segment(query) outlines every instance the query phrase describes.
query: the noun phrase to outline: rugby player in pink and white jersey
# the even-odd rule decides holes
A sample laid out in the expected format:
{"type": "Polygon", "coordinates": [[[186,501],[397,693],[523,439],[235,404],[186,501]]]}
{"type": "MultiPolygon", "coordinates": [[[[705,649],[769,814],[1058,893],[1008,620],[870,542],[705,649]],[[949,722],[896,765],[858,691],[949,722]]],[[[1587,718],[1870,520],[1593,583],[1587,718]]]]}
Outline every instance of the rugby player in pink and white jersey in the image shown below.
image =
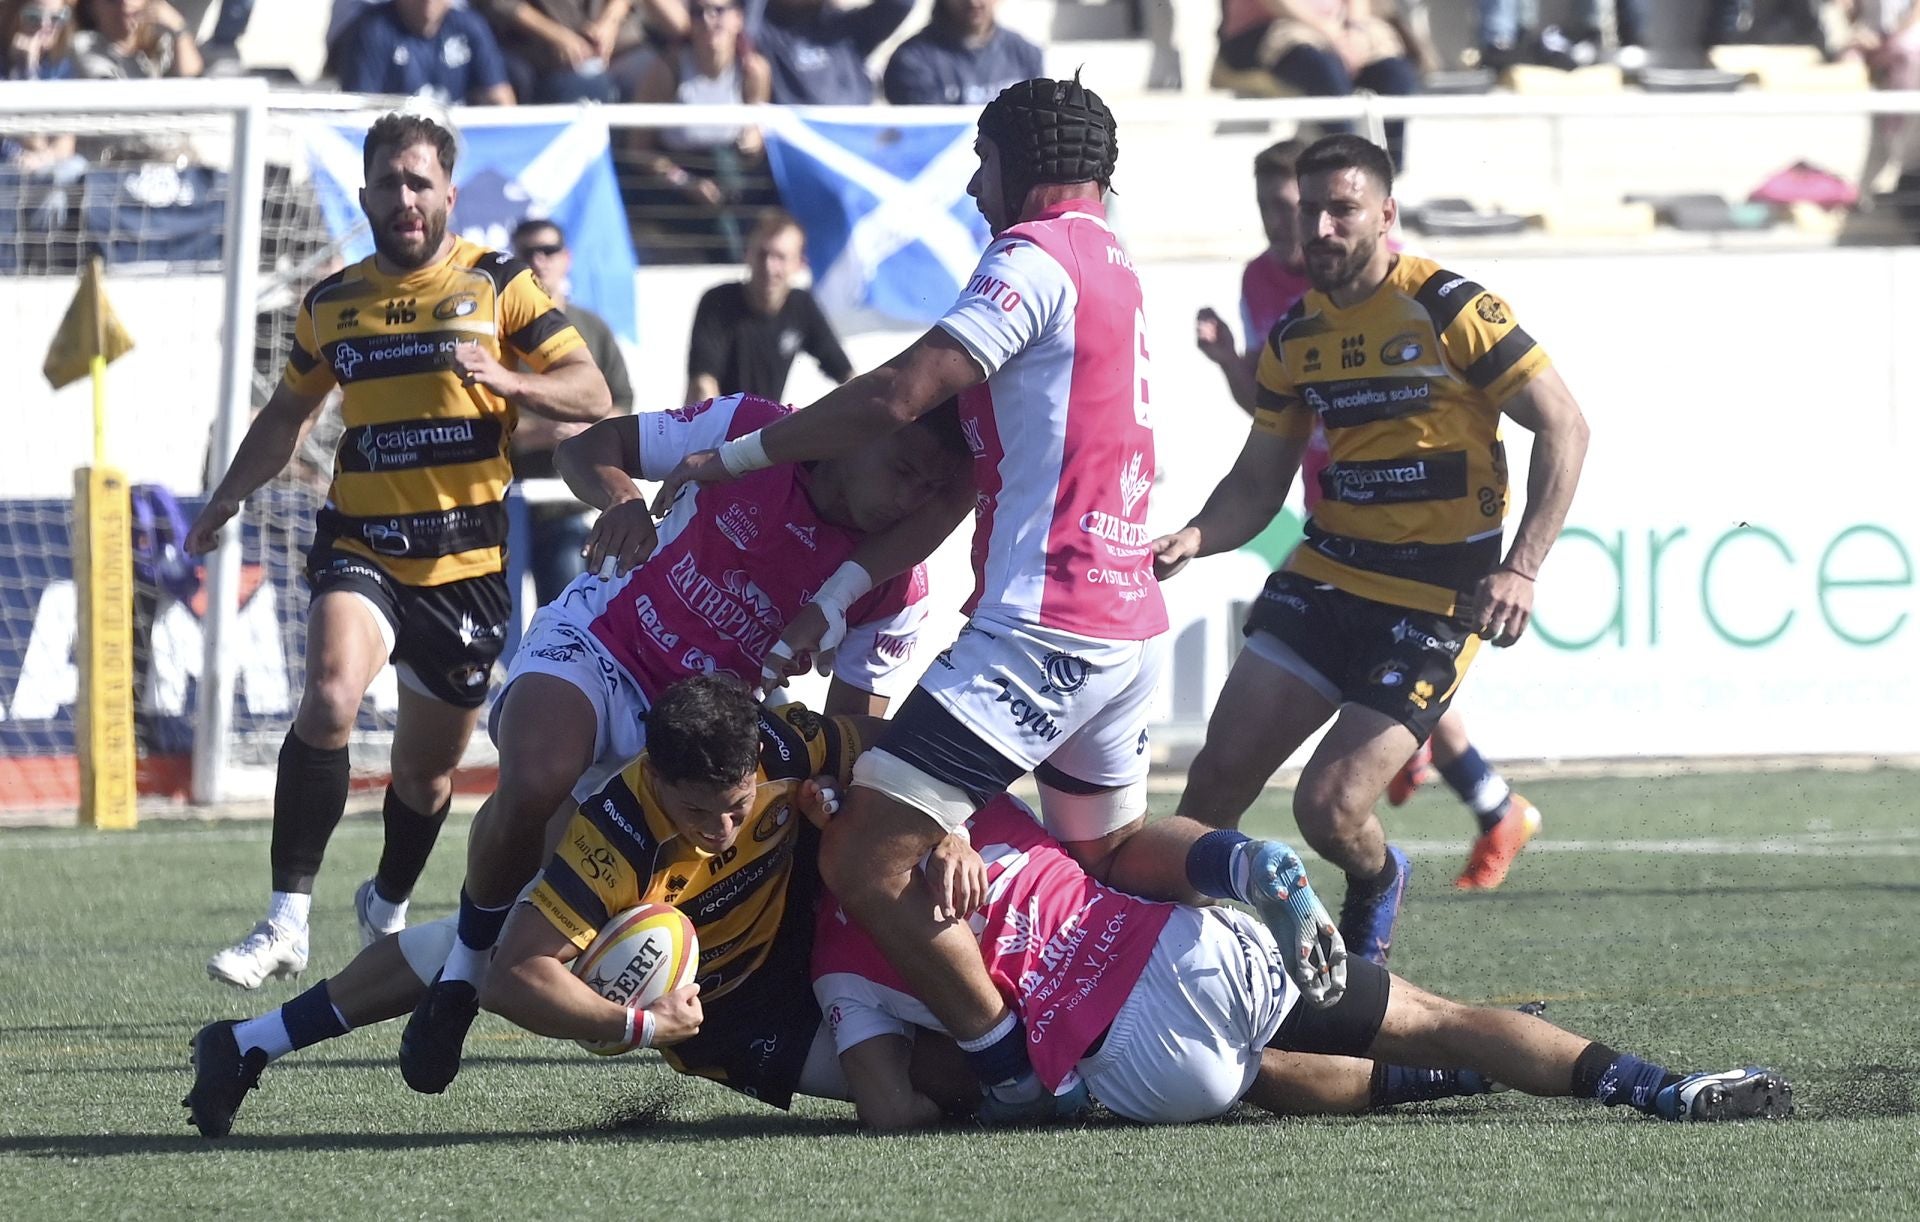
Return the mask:
{"type": "MultiPolygon", "coordinates": [[[[438,1094],[457,1075],[464,1034],[477,1012],[479,980],[514,898],[540,865],[542,829],[565,802],[597,790],[644,749],[644,717],[653,697],[687,675],[721,673],[756,683],[769,645],[869,533],[893,528],[932,498],[964,484],[966,447],[953,405],[925,415],[911,428],[871,437],[838,458],[807,466],[777,465],[725,486],[688,488],[656,529],[634,479],[659,479],[687,455],[768,425],[791,410],[760,397],[732,395],[673,410],[612,419],[560,444],[555,463],[578,497],[604,511],[587,542],[588,570],[532,618],[489,725],[500,751],[499,785],[473,823],[455,947],[408,1023],[399,1054],[403,1075],[413,1089],[438,1094]]],[[[873,689],[842,694],[840,708],[867,713],[900,669],[924,614],[924,575],[907,572],[865,595],[848,612],[876,657],[845,655],[840,671],[873,689]]]]}
{"type": "MultiPolygon", "coordinates": [[[[845,815],[828,827],[821,852],[822,875],[953,1034],[988,1091],[983,1120],[1047,1114],[1058,1106],[1029,1066],[1021,1021],[993,986],[965,929],[920,904],[914,870],[922,855],[1020,776],[1035,772],[1049,828],[1116,886],[1168,898],[1230,894],[1227,865],[1249,842],[1230,830],[1201,840],[1197,823],[1167,820],[1144,829],[1147,715],[1167,619],[1152,569],[1146,518],[1156,469],[1143,295],[1130,258],[1107,224],[1102,201],[1117,162],[1117,126],[1102,99],[1076,82],[1039,78],[1011,85],[981,112],[976,150],[981,164],[968,188],[995,236],[959,297],[937,324],[899,355],[792,416],[684,461],[667,482],[663,499],[689,481],[724,483],[774,463],[825,458],[906,423],[956,393],[974,462],[976,587],[960,637],[930,666],[874,749],[860,757],[845,815]]],[[[814,603],[831,634],[836,613],[886,567],[851,563],[827,583],[814,603]]],[[[1325,1001],[1338,995],[1339,943],[1315,938],[1318,962],[1295,965],[1325,1001]]],[[[1260,885],[1284,896],[1283,870],[1260,868],[1260,885]]],[[[1299,953],[1291,927],[1282,941],[1299,953]]]]}
{"type": "MultiPolygon", "coordinates": [[[[1495,1081],[1538,1095],[1589,1098],[1672,1120],[1721,1120],[1790,1115],[1793,1091],[1778,1075],[1754,1069],[1683,1075],[1558,1028],[1527,1012],[1462,1005],[1430,994],[1368,960],[1351,960],[1346,991],[1330,1009],[1304,1007],[1269,929],[1240,910],[1147,902],[1101,885],[1040,827],[1029,808],[1004,793],[975,813],[966,826],[986,870],[984,901],[967,925],[991,976],[1024,1017],[1032,1065],[1051,1090],[1077,1077],[1109,1111],[1141,1123],[1184,1123],[1220,1115],[1242,1098],[1277,1112],[1360,1111],[1384,1103],[1483,1092],[1495,1081]],[[1311,1082],[1316,1098],[1302,1098],[1300,1084],[1311,1082]],[[1387,1061],[1444,1069],[1406,1070],[1387,1061]]],[[[815,990],[862,1121],[875,1128],[896,1129],[938,1123],[941,1109],[914,1091],[908,1076],[914,1028],[940,1028],[868,936],[828,897],[822,902],[813,948],[815,990]]]]}

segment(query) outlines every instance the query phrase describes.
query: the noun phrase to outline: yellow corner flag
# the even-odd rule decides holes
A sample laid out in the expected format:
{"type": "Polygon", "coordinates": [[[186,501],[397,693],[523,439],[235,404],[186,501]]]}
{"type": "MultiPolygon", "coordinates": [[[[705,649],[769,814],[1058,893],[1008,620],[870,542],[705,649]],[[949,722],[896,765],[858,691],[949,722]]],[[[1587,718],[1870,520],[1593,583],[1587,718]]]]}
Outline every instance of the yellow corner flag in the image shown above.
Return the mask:
{"type": "Polygon", "coordinates": [[[106,365],[134,347],[105,294],[100,258],[89,259],[79,287],[55,335],[42,369],[55,390],[90,374],[93,394],[93,464],[75,470],[73,562],[79,602],[78,658],[80,678],[75,725],[81,780],[80,823],[97,828],[131,828],[137,825],[136,726],[132,704],[134,643],[130,487],[125,474],[108,466],[106,455],[106,365]]]}
{"type": "Polygon", "coordinates": [[[56,390],[88,375],[96,356],[109,364],[133,348],[132,339],[116,315],[105,293],[100,260],[96,257],[89,260],[78,289],[51,343],[43,365],[43,374],[56,390]]]}

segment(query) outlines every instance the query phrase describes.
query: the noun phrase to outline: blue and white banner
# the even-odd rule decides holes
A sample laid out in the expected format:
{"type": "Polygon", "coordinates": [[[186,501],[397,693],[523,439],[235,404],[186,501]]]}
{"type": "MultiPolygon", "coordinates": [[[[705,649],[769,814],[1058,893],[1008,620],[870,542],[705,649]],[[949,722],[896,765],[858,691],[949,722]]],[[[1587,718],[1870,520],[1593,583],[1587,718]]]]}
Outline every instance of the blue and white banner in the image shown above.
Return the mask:
{"type": "MultiPolygon", "coordinates": [[[[606,121],[589,113],[571,122],[512,126],[474,125],[461,129],[462,150],[453,176],[460,193],[450,223],[458,234],[493,249],[506,249],[512,228],[527,216],[551,219],[565,230],[574,255],[568,288],[568,298],[602,316],[618,337],[636,342],[635,255],[623,205],[618,192],[606,121]]],[[[346,242],[345,257],[355,261],[374,252],[357,196],[364,182],[362,147],[366,126],[316,119],[300,125],[316,191],[330,234],[346,242]]]]}
{"type": "Polygon", "coordinates": [[[835,324],[844,332],[933,322],[945,313],[972,271],[991,234],[966,189],[977,165],[973,124],[885,125],[794,116],[766,130],[771,165],[783,199],[805,230],[814,274],[813,294],[835,324]]]}

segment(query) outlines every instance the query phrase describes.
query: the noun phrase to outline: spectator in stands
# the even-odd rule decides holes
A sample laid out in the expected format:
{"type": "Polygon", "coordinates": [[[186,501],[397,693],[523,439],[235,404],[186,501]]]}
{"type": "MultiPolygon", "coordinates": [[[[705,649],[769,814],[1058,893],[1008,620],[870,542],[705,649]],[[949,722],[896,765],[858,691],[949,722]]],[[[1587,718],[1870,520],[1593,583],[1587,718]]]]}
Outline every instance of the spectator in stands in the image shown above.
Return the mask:
{"type": "Polygon", "coordinates": [[[748,239],[748,280],[719,285],[704,294],[696,309],[690,340],[687,401],[696,402],[722,394],[744,392],[780,402],[795,355],[805,349],[835,383],[846,383],[854,371],[834,331],[810,293],[791,282],[805,266],[804,233],[796,220],[784,211],[772,210],[763,216],[748,239]]]}
{"type": "Polygon", "coordinates": [[[1615,26],[1615,59],[1628,70],[1644,64],[1649,17],[1646,0],[1579,0],[1573,20],[1566,28],[1539,26],[1537,0],[1478,0],[1480,57],[1482,66],[1498,71],[1518,63],[1537,61],[1567,69],[1601,61],[1605,49],[1600,46],[1606,7],[1612,6],[1615,26]]]}
{"type": "MultiPolygon", "coordinates": [[[[46,238],[64,231],[70,208],[70,190],[85,172],[86,160],[77,153],[74,134],[18,132],[0,139],[0,195],[9,194],[17,186],[26,233],[46,238]]],[[[11,12],[5,79],[17,81],[72,80],[76,71],[72,56],[72,13],[66,3],[28,1],[11,12]]]]}
{"type": "MultiPolygon", "coordinates": [[[[623,355],[607,322],[569,297],[568,279],[573,259],[562,228],[548,219],[527,219],[517,226],[509,239],[513,253],[532,268],[536,276],[579,333],[607,382],[615,414],[632,412],[633,393],[623,355]]],[[[588,533],[587,511],[578,501],[536,503],[529,506],[530,564],[538,603],[543,605],[558,597],[568,583],[584,569],[581,550],[588,533]]],[[[515,479],[554,479],[553,450],[559,443],[587,426],[557,422],[525,412],[513,435],[513,462],[515,479]]]]}
{"type": "Polygon", "coordinates": [[[1042,75],[1043,61],[1041,48],[1018,34],[998,25],[995,16],[999,0],[936,0],[928,27],[899,46],[888,61],[883,80],[886,99],[893,104],[957,104],[984,105],[1010,84],[1042,75]]]}
{"type": "Polygon", "coordinates": [[[79,29],[72,42],[77,76],[88,79],[147,79],[171,77],[198,77],[204,69],[203,57],[182,15],[165,0],[83,0],[79,13],[79,29]]]}
{"type": "MultiPolygon", "coordinates": [[[[634,200],[653,225],[675,235],[717,245],[716,254],[735,262],[745,255],[739,211],[771,204],[774,196],[766,171],[764,145],[757,127],[712,124],[660,129],[632,129],[627,147],[650,178],[634,200]]],[[[772,93],[769,61],[746,44],[741,0],[693,0],[693,33],[684,46],[652,58],[641,73],[636,101],[656,103],[727,104],[768,102],[772,93]]]]}
{"type": "Polygon", "coordinates": [[[512,105],[516,100],[498,44],[485,20],[470,9],[455,7],[451,0],[393,0],[366,8],[336,42],[331,66],[343,91],[382,94],[424,94],[444,103],[512,105]]]}
{"type": "MultiPolygon", "coordinates": [[[[1387,96],[1419,93],[1419,76],[1403,39],[1390,23],[1373,14],[1371,0],[1224,0],[1220,42],[1220,60],[1238,71],[1264,67],[1288,90],[1311,96],[1345,96],[1362,87],[1387,96]]],[[[1386,124],[1387,145],[1396,167],[1403,163],[1403,122],[1386,124]]],[[[1330,130],[1345,130],[1346,125],[1333,124],[1330,130]]]]}
{"type": "MultiPolygon", "coordinates": [[[[1920,90],[1920,4],[1912,0],[1849,0],[1844,13],[1850,28],[1846,54],[1863,59],[1876,89],[1920,90]]],[[[1881,114],[1873,117],[1869,148],[1859,185],[1862,198],[1893,193],[1904,170],[1912,128],[1911,115],[1881,114]]]]}
{"type": "Polygon", "coordinates": [[[1732,44],[1805,44],[1817,46],[1832,56],[1846,51],[1846,28],[1851,5],[1845,0],[1713,0],[1708,7],[1704,40],[1709,47],[1732,44]]]}
{"type": "Polygon", "coordinates": [[[13,7],[8,24],[9,37],[5,80],[70,80],[77,74],[72,56],[73,16],[70,6],[62,0],[29,0],[13,7]]]}
{"type": "Polygon", "coordinates": [[[895,32],[912,12],[913,0],[870,0],[855,8],[832,8],[823,0],[766,0],[764,20],[753,36],[772,66],[772,99],[782,105],[866,105],[874,100],[874,90],[866,59],[895,32]]]}
{"type": "Polygon", "coordinates": [[[567,103],[584,100],[610,102],[632,95],[643,65],[649,57],[648,32],[650,26],[667,42],[677,42],[688,33],[688,15],[683,0],[483,0],[483,7],[504,52],[516,94],[524,100],[540,103],[567,103]]]}

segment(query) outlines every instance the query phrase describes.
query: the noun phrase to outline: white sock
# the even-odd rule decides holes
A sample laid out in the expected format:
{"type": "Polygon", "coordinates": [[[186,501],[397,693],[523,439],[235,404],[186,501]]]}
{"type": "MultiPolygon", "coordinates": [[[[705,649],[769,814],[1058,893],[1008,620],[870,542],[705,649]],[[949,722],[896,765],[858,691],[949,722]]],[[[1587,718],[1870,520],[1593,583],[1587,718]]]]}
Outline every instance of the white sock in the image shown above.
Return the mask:
{"type": "Polygon", "coordinates": [[[292,892],[273,891],[266,919],[271,923],[286,931],[298,933],[307,929],[312,895],[292,892]]]}
{"type": "Polygon", "coordinates": [[[1487,815],[1500,809],[1508,800],[1512,792],[1509,784],[1500,774],[1489,769],[1488,774],[1475,789],[1468,801],[1469,809],[1477,815],[1487,815]]]}
{"type": "Polygon", "coordinates": [[[250,1049],[261,1049],[271,1062],[293,1051],[291,1038],[280,1010],[276,1009],[265,1014],[239,1022],[234,1029],[235,1040],[243,1054],[250,1049]]]}
{"type": "Polygon", "coordinates": [[[372,923],[382,929],[392,929],[399,925],[404,925],[410,900],[404,899],[394,904],[381,897],[377,886],[368,889],[367,914],[372,923]]]}
{"type": "Polygon", "coordinates": [[[447,981],[458,980],[477,985],[484,975],[492,952],[492,948],[476,949],[468,946],[457,937],[441,971],[441,979],[447,981]]]}
{"type": "Polygon", "coordinates": [[[1234,847],[1230,860],[1230,882],[1236,898],[1245,903],[1253,903],[1250,886],[1251,878],[1251,858],[1262,842],[1250,839],[1234,847]]]}

